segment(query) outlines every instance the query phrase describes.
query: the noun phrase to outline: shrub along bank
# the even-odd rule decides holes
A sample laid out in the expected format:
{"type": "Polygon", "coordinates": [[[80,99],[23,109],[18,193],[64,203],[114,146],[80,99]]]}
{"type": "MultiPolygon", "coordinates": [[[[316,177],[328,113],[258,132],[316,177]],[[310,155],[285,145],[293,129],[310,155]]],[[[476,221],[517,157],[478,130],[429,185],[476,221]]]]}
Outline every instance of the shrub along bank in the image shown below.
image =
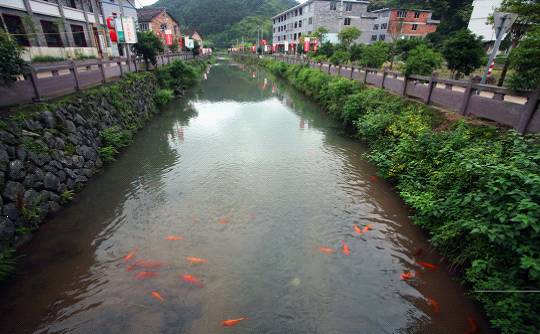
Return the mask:
{"type": "Polygon", "coordinates": [[[135,132],[141,128],[158,110],[157,106],[164,105],[173,97],[173,93],[181,94],[184,90],[193,85],[207,65],[206,61],[200,60],[188,64],[176,61],[153,72],[134,73],[113,84],[91,89],[51,102],[31,105],[23,107],[0,120],[0,280],[6,277],[14,268],[14,247],[28,239],[28,234],[37,229],[50,213],[56,213],[105,163],[113,162],[120,149],[129,145],[135,132]]]}
{"type": "Polygon", "coordinates": [[[462,272],[463,282],[471,290],[471,295],[482,303],[493,325],[505,333],[536,333],[540,331],[540,293],[473,293],[478,290],[539,290],[540,283],[540,135],[519,136],[514,132],[486,126],[472,125],[463,120],[451,122],[429,107],[409,101],[380,89],[362,87],[359,83],[345,78],[330,76],[316,69],[265,59],[260,63],[276,75],[286,79],[295,87],[321,104],[333,117],[354,129],[357,136],[369,144],[368,158],[378,166],[380,175],[394,183],[400,195],[414,212],[413,222],[430,232],[432,242],[449,262],[462,272]]]}

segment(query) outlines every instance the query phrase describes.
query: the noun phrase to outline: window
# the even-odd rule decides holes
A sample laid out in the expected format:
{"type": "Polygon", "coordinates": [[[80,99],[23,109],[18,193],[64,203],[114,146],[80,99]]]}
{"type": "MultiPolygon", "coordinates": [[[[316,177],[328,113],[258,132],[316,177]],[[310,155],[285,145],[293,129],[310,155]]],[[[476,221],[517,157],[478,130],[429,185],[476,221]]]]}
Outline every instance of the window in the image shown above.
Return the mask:
{"type": "Polygon", "coordinates": [[[351,18],[345,18],[344,21],[344,25],[351,25],[351,18]]]}
{"type": "Polygon", "coordinates": [[[77,25],[70,25],[75,45],[79,47],[87,47],[87,44],[84,30],[83,26],[77,25]]]}
{"type": "Polygon", "coordinates": [[[276,19],[273,19],[273,24],[277,23],[276,22],[276,19]]]}
{"type": "Polygon", "coordinates": [[[299,8],[299,15],[302,15],[303,13],[303,8],[301,8],[303,7],[299,8]]]}
{"type": "Polygon", "coordinates": [[[167,24],[161,24],[160,27],[161,32],[165,32],[166,29],[167,31],[167,24]]]}
{"type": "Polygon", "coordinates": [[[372,35],[371,38],[372,41],[377,41],[377,35],[372,35]]]}
{"type": "Polygon", "coordinates": [[[147,31],[149,30],[149,26],[148,23],[140,23],[139,26],[140,30],[143,31],[147,31]]]}
{"type": "Polygon", "coordinates": [[[298,33],[298,39],[300,39],[301,35],[301,33],[298,33]]]}
{"type": "Polygon", "coordinates": [[[346,3],[345,10],[350,12],[351,10],[352,12],[352,3],[346,3]]]}
{"type": "Polygon", "coordinates": [[[420,12],[419,11],[415,11],[414,14],[414,18],[419,18],[420,16],[420,12]]]}
{"type": "Polygon", "coordinates": [[[382,23],[380,27],[381,30],[383,30],[387,29],[387,23],[382,23]]]}
{"type": "Polygon", "coordinates": [[[302,26],[302,21],[301,19],[298,23],[298,27],[301,28],[302,26]]]}
{"type": "Polygon", "coordinates": [[[386,11],[382,13],[382,17],[388,17],[389,15],[389,11],[386,11]]]}
{"type": "Polygon", "coordinates": [[[294,15],[294,16],[298,16],[298,10],[295,10],[294,15]]]}
{"type": "Polygon", "coordinates": [[[312,25],[312,21],[313,23],[312,18],[311,16],[309,19],[308,17],[308,25],[312,25]]]}
{"type": "Polygon", "coordinates": [[[330,4],[330,10],[336,10],[337,8],[336,3],[335,1],[331,1],[330,4]]]}
{"type": "Polygon", "coordinates": [[[68,2],[68,6],[72,7],[73,8],[77,8],[75,0],[69,0],[68,2]]]}
{"type": "Polygon", "coordinates": [[[30,46],[29,41],[25,34],[26,34],[21,18],[18,16],[13,15],[3,14],[3,18],[6,25],[9,33],[14,35],[14,38],[20,46],[30,46]]]}
{"type": "Polygon", "coordinates": [[[294,28],[298,28],[298,22],[294,22],[294,28]]]}
{"type": "Polygon", "coordinates": [[[41,20],[40,22],[41,22],[42,29],[45,35],[46,42],[48,47],[62,47],[63,45],[62,38],[61,40],[59,29],[58,31],[58,26],[54,23],[50,21],[41,20]]]}
{"type": "Polygon", "coordinates": [[[418,24],[413,24],[412,26],[412,30],[415,31],[417,30],[418,26],[418,24]]]}
{"type": "Polygon", "coordinates": [[[275,33],[276,32],[274,27],[273,29],[273,33],[275,33]]]}
{"type": "Polygon", "coordinates": [[[375,24],[373,28],[373,30],[378,30],[379,28],[379,24],[375,24]]]}
{"type": "Polygon", "coordinates": [[[407,14],[408,13],[404,10],[401,10],[397,11],[397,16],[400,18],[405,18],[407,14]]]}
{"type": "Polygon", "coordinates": [[[297,35],[298,34],[294,33],[293,38],[293,40],[296,40],[297,39],[297,35]]]}
{"type": "Polygon", "coordinates": [[[385,34],[381,34],[380,36],[379,34],[379,40],[381,41],[385,41],[385,34]]]}

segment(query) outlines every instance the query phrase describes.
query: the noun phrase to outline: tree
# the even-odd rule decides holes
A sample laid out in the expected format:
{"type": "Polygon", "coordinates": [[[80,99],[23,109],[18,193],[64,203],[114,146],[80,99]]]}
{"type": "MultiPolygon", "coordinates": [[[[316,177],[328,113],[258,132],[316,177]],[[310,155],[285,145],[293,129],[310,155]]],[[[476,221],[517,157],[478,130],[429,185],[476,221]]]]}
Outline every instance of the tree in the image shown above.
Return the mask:
{"type": "Polygon", "coordinates": [[[329,58],[330,62],[334,65],[338,65],[346,63],[350,61],[351,57],[350,53],[347,51],[342,50],[338,50],[334,52],[334,54],[329,58]]]}
{"type": "Polygon", "coordinates": [[[517,90],[520,89],[534,89],[540,85],[540,28],[536,28],[528,33],[516,49],[514,49],[510,55],[510,68],[514,70],[514,73],[510,76],[509,81],[510,87],[517,90]]]}
{"type": "Polygon", "coordinates": [[[361,59],[363,50],[364,50],[365,45],[363,44],[353,44],[350,49],[351,57],[351,61],[358,61],[361,59]]]}
{"type": "Polygon", "coordinates": [[[443,43],[442,52],[444,57],[447,62],[447,67],[452,71],[454,78],[458,79],[463,75],[468,75],[481,66],[486,62],[486,55],[482,43],[482,38],[473,34],[469,29],[462,29],[453,34],[443,43]]]}
{"type": "Polygon", "coordinates": [[[323,42],[320,46],[318,50],[318,54],[326,56],[327,58],[331,57],[334,52],[334,46],[329,42],[323,42]]]}
{"type": "Polygon", "coordinates": [[[407,61],[408,56],[409,52],[422,45],[427,45],[426,41],[422,39],[418,39],[414,38],[416,39],[400,39],[396,41],[394,41],[395,45],[394,44],[395,55],[399,56],[399,58],[403,61],[407,61]]]}
{"type": "Polygon", "coordinates": [[[384,62],[388,60],[390,55],[390,46],[386,43],[380,41],[371,45],[365,46],[363,49],[360,61],[358,62],[363,66],[377,68],[381,67],[384,63],[384,62]]]}
{"type": "Polygon", "coordinates": [[[357,28],[353,26],[351,27],[344,28],[338,33],[338,37],[342,45],[348,50],[354,41],[355,40],[360,37],[361,33],[361,31],[357,28]]]}
{"type": "Polygon", "coordinates": [[[164,52],[164,47],[161,40],[151,31],[144,32],[138,32],[137,35],[138,42],[133,45],[133,49],[137,55],[143,58],[148,68],[149,62],[156,66],[156,55],[160,52],[164,52]]]}
{"type": "Polygon", "coordinates": [[[326,27],[322,26],[319,26],[311,35],[316,38],[317,38],[320,43],[323,43],[325,38],[329,31],[326,27]]]}
{"type": "Polygon", "coordinates": [[[422,75],[427,75],[431,74],[434,70],[441,67],[443,60],[442,55],[438,52],[432,49],[426,45],[419,45],[409,52],[405,65],[404,70],[405,75],[417,74],[422,75]]]}
{"type": "Polygon", "coordinates": [[[16,76],[26,73],[28,66],[21,57],[23,50],[8,34],[0,30],[0,59],[3,59],[0,63],[0,85],[7,86],[16,81],[16,76]]]}

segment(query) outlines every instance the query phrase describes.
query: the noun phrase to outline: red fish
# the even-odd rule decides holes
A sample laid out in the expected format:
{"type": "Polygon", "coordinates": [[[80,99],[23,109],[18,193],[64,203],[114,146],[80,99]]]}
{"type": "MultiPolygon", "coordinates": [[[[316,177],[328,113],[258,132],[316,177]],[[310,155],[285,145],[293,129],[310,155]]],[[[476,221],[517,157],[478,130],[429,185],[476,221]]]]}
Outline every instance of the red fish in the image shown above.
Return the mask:
{"type": "Polygon", "coordinates": [[[319,247],[320,252],[327,254],[331,254],[335,252],[335,250],[331,248],[327,247],[319,247]]]}
{"type": "Polygon", "coordinates": [[[439,313],[440,309],[440,307],[439,303],[435,300],[431,298],[427,298],[428,302],[428,303],[432,308],[435,313],[439,313]]]}
{"type": "Polygon", "coordinates": [[[362,235],[362,231],[361,229],[358,225],[354,224],[353,226],[355,231],[360,235],[362,235]]]}
{"type": "Polygon", "coordinates": [[[158,276],[158,274],[157,272],[153,272],[143,271],[138,273],[134,276],[138,279],[141,279],[154,278],[158,276]]]}
{"type": "Polygon", "coordinates": [[[371,228],[372,230],[372,224],[368,224],[364,227],[363,232],[364,233],[365,233],[369,231],[371,228]]]}
{"type": "Polygon", "coordinates": [[[232,319],[222,321],[222,326],[225,327],[231,327],[235,326],[242,321],[246,320],[248,318],[244,317],[240,317],[242,318],[232,319]]]}
{"type": "Polygon", "coordinates": [[[469,330],[465,333],[468,334],[473,334],[478,333],[479,329],[479,328],[475,319],[471,316],[470,315],[467,319],[469,324],[469,330]]]}
{"type": "Polygon", "coordinates": [[[421,261],[417,261],[416,263],[421,266],[425,268],[431,269],[432,270],[436,270],[438,266],[433,264],[421,261]]]}
{"type": "Polygon", "coordinates": [[[195,276],[191,275],[182,275],[182,280],[185,282],[193,284],[197,286],[202,287],[203,285],[199,279],[195,276]]]}
{"type": "Polygon", "coordinates": [[[135,249],[131,251],[124,257],[124,261],[127,262],[131,260],[135,255],[137,251],[136,249],[135,249]]]}
{"type": "Polygon", "coordinates": [[[401,278],[402,280],[406,280],[411,279],[415,277],[414,273],[412,272],[406,271],[408,272],[405,272],[401,274],[401,278]]]}
{"type": "Polygon", "coordinates": [[[342,240],[342,250],[343,252],[346,256],[350,256],[350,250],[347,244],[342,240]]]}
{"type": "Polygon", "coordinates": [[[166,237],[165,236],[165,240],[174,241],[180,240],[184,240],[184,238],[180,236],[170,235],[166,237]]]}
{"type": "Polygon", "coordinates": [[[160,293],[156,291],[152,291],[151,293],[152,297],[160,301],[160,302],[164,302],[165,301],[164,299],[160,294],[160,293]]]}
{"type": "Polygon", "coordinates": [[[209,261],[206,259],[195,257],[186,257],[187,260],[193,264],[199,264],[206,263],[209,261]]]}

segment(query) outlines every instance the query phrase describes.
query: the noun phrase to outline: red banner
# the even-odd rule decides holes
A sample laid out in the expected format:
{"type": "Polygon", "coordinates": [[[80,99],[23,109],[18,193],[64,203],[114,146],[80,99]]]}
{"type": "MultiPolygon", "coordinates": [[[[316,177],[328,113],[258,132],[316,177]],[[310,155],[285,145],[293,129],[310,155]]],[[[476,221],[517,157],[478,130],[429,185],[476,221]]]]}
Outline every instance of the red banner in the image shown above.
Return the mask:
{"type": "Polygon", "coordinates": [[[173,44],[173,35],[171,34],[165,34],[165,44],[169,46],[173,44]]]}
{"type": "Polygon", "coordinates": [[[274,54],[277,50],[277,44],[273,44],[272,48],[272,52],[274,52],[274,54]]]}
{"type": "Polygon", "coordinates": [[[318,48],[318,40],[315,40],[314,43],[314,51],[317,52],[318,48]]]}
{"type": "Polygon", "coordinates": [[[254,52],[255,54],[256,50],[256,45],[253,45],[252,48],[252,52],[254,52]]]}
{"type": "Polygon", "coordinates": [[[304,52],[307,52],[305,53],[309,52],[310,47],[310,43],[308,39],[307,38],[304,42],[304,52]]]}
{"type": "Polygon", "coordinates": [[[261,42],[262,45],[267,45],[267,41],[264,39],[262,39],[261,42]]]}

